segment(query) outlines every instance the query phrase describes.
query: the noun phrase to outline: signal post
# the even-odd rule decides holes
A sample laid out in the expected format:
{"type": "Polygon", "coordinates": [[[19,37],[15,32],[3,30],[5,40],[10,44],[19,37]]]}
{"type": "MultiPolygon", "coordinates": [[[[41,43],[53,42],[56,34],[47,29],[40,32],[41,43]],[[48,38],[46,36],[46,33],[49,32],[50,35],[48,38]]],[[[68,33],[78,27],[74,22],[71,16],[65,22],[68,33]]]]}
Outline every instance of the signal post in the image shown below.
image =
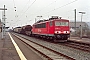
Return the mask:
{"type": "Polygon", "coordinates": [[[2,18],[2,41],[4,39],[5,31],[5,18],[6,20],[5,15],[5,10],[7,10],[5,7],[5,4],[4,7],[4,8],[0,8],[0,10],[3,10],[4,12],[2,18]]]}

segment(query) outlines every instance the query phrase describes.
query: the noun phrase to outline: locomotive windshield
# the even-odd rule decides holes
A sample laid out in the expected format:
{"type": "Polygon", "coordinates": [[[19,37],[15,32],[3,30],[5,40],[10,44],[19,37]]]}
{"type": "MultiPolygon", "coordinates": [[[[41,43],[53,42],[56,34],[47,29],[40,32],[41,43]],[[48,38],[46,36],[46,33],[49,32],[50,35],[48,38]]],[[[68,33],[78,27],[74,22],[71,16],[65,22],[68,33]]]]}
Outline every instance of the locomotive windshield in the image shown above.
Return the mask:
{"type": "Polygon", "coordinates": [[[68,22],[65,22],[61,21],[63,22],[59,21],[55,21],[55,26],[68,26],[68,22]]]}

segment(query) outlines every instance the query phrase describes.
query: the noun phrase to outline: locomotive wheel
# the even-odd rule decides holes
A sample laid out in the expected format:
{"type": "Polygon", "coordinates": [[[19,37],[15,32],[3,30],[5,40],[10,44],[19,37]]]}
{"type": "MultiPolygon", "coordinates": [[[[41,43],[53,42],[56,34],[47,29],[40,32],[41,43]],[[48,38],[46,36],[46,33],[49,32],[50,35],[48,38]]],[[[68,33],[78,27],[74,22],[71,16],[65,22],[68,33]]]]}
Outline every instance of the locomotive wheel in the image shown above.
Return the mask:
{"type": "Polygon", "coordinates": [[[46,39],[48,40],[49,38],[47,35],[46,39]]]}
{"type": "Polygon", "coordinates": [[[46,36],[43,36],[43,39],[46,39],[46,36]]]}
{"type": "Polygon", "coordinates": [[[51,42],[54,38],[52,37],[50,37],[51,42]]]}

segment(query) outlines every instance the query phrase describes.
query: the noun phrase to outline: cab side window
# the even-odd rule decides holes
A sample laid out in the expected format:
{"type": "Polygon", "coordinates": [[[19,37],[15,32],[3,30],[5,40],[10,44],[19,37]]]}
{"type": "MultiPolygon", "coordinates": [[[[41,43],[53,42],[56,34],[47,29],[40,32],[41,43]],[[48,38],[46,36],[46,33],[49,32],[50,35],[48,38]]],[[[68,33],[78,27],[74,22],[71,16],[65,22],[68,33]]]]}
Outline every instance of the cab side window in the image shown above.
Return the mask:
{"type": "Polygon", "coordinates": [[[50,26],[53,26],[53,22],[51,20],[50,22],[50,26]]]}

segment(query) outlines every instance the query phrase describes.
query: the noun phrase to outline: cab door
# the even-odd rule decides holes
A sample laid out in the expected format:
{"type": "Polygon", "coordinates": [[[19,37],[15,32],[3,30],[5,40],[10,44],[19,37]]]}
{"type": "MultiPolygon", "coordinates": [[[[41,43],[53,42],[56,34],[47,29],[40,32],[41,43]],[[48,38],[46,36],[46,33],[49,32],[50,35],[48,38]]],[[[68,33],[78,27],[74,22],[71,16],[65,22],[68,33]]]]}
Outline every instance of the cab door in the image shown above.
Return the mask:
{"type": "Polygon", "coordinates": [[[49,32],[50,34],[54,34],[54,23],[55,22],[51,21],[49,23],[49,32]]]}

